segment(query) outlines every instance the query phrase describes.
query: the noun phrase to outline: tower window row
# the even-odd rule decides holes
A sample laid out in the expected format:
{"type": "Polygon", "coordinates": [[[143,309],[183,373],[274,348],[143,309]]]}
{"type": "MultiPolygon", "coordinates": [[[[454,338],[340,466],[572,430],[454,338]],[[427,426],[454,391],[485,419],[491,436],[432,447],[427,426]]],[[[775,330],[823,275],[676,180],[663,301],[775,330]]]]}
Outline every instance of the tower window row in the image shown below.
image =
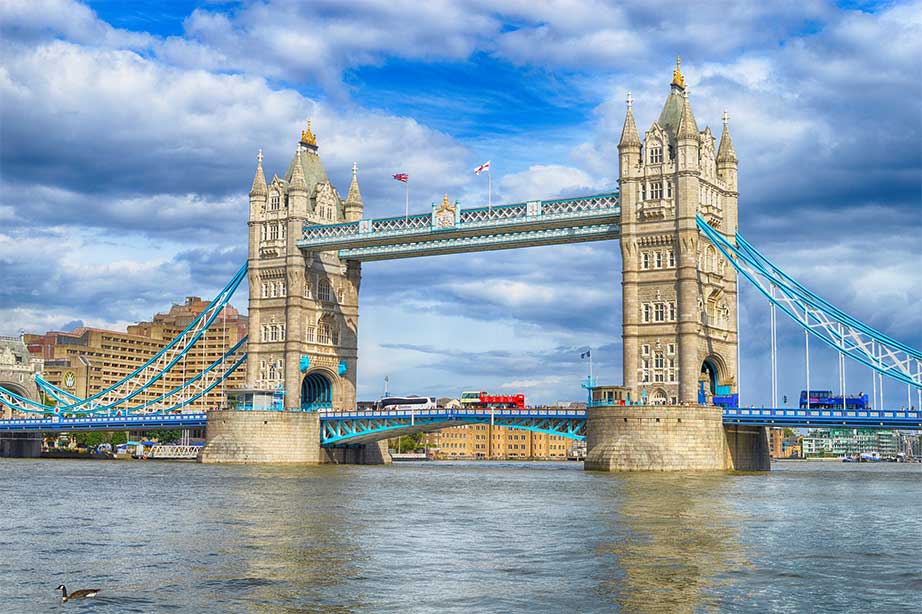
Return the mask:
{"type": "Polygon", "coordinates": [[[676,359],[665,357],[662,352],[658,352],[653,355],[652,360],[649,358],[642,358],[638,372],[639,379],[641,383],[675,383],[677,379],[676,359]]]}
{"type": "Polygon", "coordinates": [[[699,185],[699,200],[702,205],[707,206],[712,206],[720,212],[722,209],[722,202],[720,194],[717,190],[706,185],[699,185]]]}
{"type": "Polygon", "coordinates": [[[316,343],[324,345],[329,345],[338,346],[340,343],[340,332],[338,328],[326,322],[320,322],[316,327],[312,326],[307,326],[305,334],[305,340],[310,343],[316,343]]]}
{"type": "Polygon", "coordinates": [[[644,270],[670,268],[674,268],[676,264],[674,249],[666,250],[645,250],[641,252],[641,268],[644,270]]]}
{"type": "Polygon", "coordinates": [[[284,362],[280,359],[275,360],[261,360],[259,364],[259,379],[265,382],[276,382],[284,380],[284,362]]]}
{"type": "Polygon", "coordinates": [[[273,281],[265,281],[261,283],[261,298],[270,298],[283,297],[287,296],[287,282],[283,280],[275,280],[273,281]]]}
{"type": "Polygon", "coordinates": [[[645,182],[641,184],[641,200],[645,201],[649,199],[654,200],[659,200],[664,198],[669,199],[673,198],[673,186],[672,181],[668,179],[660,181],[645,182]]]}
{"type": "Polygon", "coordinates": [[[676,303],[672,301],[665,302],[662,301],[658,302],[653,302],[643,303],[642,308],[642,323],[659,322],[672,322],[676,321],[676,303]]]}
{"type": "Polygon", "coordinates": [[[287,233],[287,226],[285,222],[281,222],[277,223],[271,223],[263,224],[261,232],[262,241],[273,240],[285,240],[287,233]]]}
{"type": "Polygon", "coordinates": [[[285,341],[286,335],[286,325],[282,323],[276,323],[272,324],[265,324],[261,326],[261,340],[264,342],[270,342],[285,341]]]}

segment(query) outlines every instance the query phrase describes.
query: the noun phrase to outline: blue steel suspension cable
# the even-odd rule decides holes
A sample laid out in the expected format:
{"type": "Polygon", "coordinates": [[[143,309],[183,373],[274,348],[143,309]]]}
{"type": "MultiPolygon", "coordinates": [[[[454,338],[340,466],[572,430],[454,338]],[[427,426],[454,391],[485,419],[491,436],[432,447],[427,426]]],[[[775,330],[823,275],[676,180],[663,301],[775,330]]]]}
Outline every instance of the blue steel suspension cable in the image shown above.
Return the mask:
{"type": "MultiPolygon", "coordinates": [[[[848,348],[840,347],[805,322],[802,314],[792,312],[787,304],[770,295],[744,266],[741,266],[740,261],[752,267],[778,288],[788,288],[787,284],[752,260],[751,256],[741,251],[707,223],[699,215],[697,221],[698,227],[732,265],[740,273],[754,285],[767,299],[778,307],[802,328],[834,349],[882,374],[917,388],[922,387],[922,382],[916,382],[911,376],[895,370],[891,367],[885,367],[868,359],[864,353],[859,354],[848,351],[848,348]]],[[[824,324],[815,314],[825,312],[810,301],[804,301],[815,307],[813,318],[819,325],[824,324]]],[[[858,349],[859,345],[853,344],[851,349],[858,349]]],[[[791,293],[800,299],[800,293],[791,293]]]]}
{"type": "Polygon", "coordinates": [[[81,401],[65,406],[68,411],[84,405],[112,391],[129,381],[155,362],[169,350],[182,340],[185,335],[202,321],[211,310],[205,322],[205,326],[190,338],[183,350],[144,385],[133,392],[109,404],[96,406],[92,409],[103,410],[117,406],[136,396],[153,384],[160,380],[193,346],[214,321],[235,292],[246,275],[247,264],[244,264],[222,291],[209,305],[204,311],[200,314],[179,334],[149,360],[118,382],[103,390],[81,401]],[[217,310],[212,309],[219,306],[217,310]]]}
{"type": "Polygon", "coordinates": [[[788,283],[788,287],[791,292],[800,296],[802,300],[812,303],[817,309],[821,309],[835,316],[836,320],[846,323],[872,337],[877,341],[905,352],[915,359],[922,360],[922,352],[915,349],[858,320],[829,303],[822,298],[803,286],[788,275],[741,236],[737,233],[736,238],[741,250],[758,263],[758,267],[768,273],[773,277],[780,278],[788,283]]]}

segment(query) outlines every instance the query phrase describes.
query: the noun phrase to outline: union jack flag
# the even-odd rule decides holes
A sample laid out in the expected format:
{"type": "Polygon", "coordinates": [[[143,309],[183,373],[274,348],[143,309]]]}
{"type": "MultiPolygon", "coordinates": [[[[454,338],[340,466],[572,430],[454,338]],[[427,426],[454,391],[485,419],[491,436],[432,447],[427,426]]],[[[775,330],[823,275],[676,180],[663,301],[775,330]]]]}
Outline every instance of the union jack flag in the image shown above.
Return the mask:
{"type": "Polygon", "coordinates": [[[393,179],[406,183],[408,182],[408,174],[406,173],[399,173],[393,175],[393,179]]]}

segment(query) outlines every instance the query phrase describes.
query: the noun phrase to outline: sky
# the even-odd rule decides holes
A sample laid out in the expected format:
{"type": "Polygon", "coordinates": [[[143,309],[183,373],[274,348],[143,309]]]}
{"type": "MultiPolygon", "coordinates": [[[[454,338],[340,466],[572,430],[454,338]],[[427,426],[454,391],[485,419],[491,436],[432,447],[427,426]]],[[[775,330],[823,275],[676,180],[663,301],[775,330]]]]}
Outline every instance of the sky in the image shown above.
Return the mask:
{"type": "MultiPolygon", "coordinates": [[[[396,172],[410,173],[410,211],[424,212],[445,193],[469,207],[486,202],[486,179],[471,170],[490,159],[494,204],[616,190],[617,146],[630,90],[639,129],[650,128],[667,95],[677,53],[699,128],[717,131],[726,108],[739,164],[740,233],[796,279],[848,313],[917,349],[922,342],[922,2],[662,2],[395,0],[80,2],[73,0],[5,0],[0,10],[0,336],[90,326],[122,329],[192,295],[213,297],[246,258],[248,195],[260,147],[268,176],[285,172],[307,117],[311,117],[328,175],[344,195],[356,161],[367,217],[399,215],[404,207],[403,185],[390,178],[396,172]]],[[[364,264],[360,302],[358,398],[378,398],[388,375],[391,393],[456,396],[464,389],[526,394],[531,403],[582,399],[587,366],[578,354],[591,346],[596,378],[603,383],[621,383],[621,257],[615,241],[364,264]]],[[[742,401],[747,405],[769,402],[769,306],[752,287],[741,287],[742,401]]],[[[804,385],[803,333],[793,322],[779,323],[780,389],[793,401],[804,385]]],[[[816,343],[811,348],[811,387],[837,388],[836,358],[816,343]]],[[[845,373],[849,392],[870,391],[869,369],[849,364],[845,373]]],[[[886,385],[888,405],[906,405],[905,386],[886,385]]],[[[232,302],[245,311],[245,291],[232,302]]]]}

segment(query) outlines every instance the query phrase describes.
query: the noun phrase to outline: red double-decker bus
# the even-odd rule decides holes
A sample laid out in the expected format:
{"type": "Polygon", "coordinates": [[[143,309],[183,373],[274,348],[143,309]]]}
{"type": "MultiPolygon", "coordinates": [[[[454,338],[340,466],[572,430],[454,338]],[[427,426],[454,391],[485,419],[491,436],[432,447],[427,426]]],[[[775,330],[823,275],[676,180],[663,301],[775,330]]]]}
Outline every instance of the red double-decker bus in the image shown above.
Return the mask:
{"type": "Polygon", "coordinates": [[[492,395],[483,391],[476,392],[463,392],[461,396],[460,401],[463,407],[476,408],[482,408],[491,407],[501,409],[525,409],[525,394],[505,395],[492,395]]]}

